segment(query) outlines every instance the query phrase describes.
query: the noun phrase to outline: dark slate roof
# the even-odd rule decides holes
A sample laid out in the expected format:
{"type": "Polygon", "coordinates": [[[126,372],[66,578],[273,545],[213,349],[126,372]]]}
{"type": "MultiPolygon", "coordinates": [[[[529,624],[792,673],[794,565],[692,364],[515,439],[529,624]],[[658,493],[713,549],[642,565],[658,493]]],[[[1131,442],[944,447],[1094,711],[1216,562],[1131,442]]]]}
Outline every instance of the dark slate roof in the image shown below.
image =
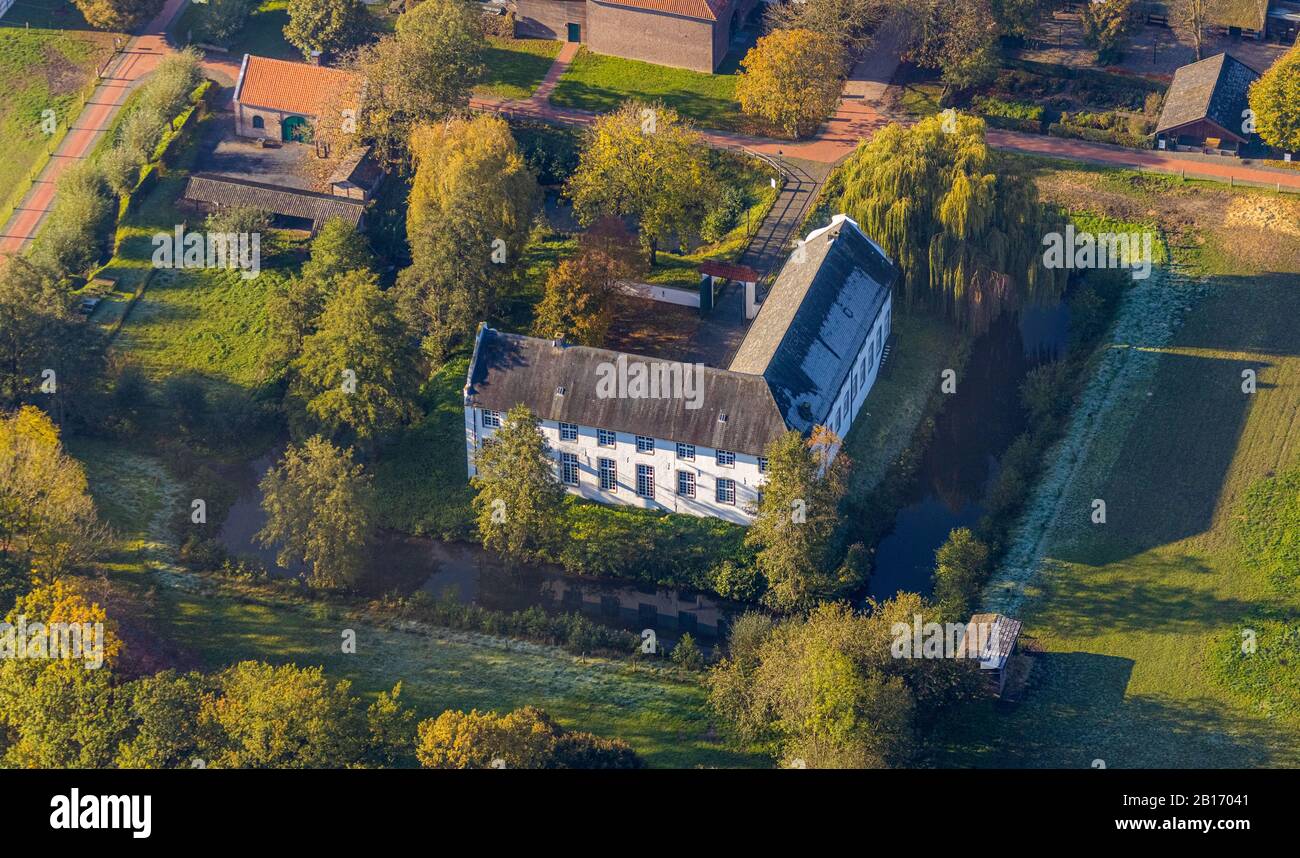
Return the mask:
{"type": "Polygon", "coordinates": [[[341,160],[338,167],[329,178],[329,184],[348,182],[369,191],[374,189],[383,175],[383,170],[371,156],[369,147],[358,147],[341,160]]]}
{"type": "Polygon", "coordinates": [[[1015,649],[1022,626],[1021,621],[1000,614],[988,613],[973,614],[967,625],[958,649],[958,656],[977,658],[984,662],[990,663],[990,669],[1002,669],[1015,649]],[[986,624],[990,629],[990,634],[981,647],[978,638],[978,627],[986,624]]]}
{"type": "Polygon", "coordinates": [[[729,367],[730,371],[764,376],[781,413],[790,427],[806,432],[825,419],[871,328],[898,276],[897,269],[881,250],[848,218],[838,214],[830,227],[811,233],[784,265],[729,367]],[[812,419],[805,419],[799,412],[801,403],[808,404],[812,419]]]}
{"type": "Polygon", "coordinates": [[[559,344],[554,341],[501,332],[481,326],[465,389],[465,405],[504,412],[521,402],[542,419],[565,422],[761,456],[769,443],[787,431],[763,378],[703,366],[699,409],[689,409],[681,398],[618,398],[597,396],[598,366],[603,362],[616,363],[619,357],[651,364],[670,363],[661,359],[631,355],[605,349],[559,344]]]}
{"type": "Polygon", "coordinates": [[[1243,112],[1247,107],[1247,90],[1260,74],[1228,53],[1222,53],[1177,69],[1167,93],[1157,128],[1157,134],[1201,120],[1209,120],[1238,140],[1245,141],[1242,130],[1243,112]]]}
{"type": "Polygon", "coordinates": [[[332,218],[341,219],[354,226],[358,225],[365,210],[364,203],[351,199],[297,189],[287,189],[261,183],[196,172],[188,181],[184,194],[186,200],[225,207],[245,206],[282,215],[309,219],[320,224],[332,218]]]}

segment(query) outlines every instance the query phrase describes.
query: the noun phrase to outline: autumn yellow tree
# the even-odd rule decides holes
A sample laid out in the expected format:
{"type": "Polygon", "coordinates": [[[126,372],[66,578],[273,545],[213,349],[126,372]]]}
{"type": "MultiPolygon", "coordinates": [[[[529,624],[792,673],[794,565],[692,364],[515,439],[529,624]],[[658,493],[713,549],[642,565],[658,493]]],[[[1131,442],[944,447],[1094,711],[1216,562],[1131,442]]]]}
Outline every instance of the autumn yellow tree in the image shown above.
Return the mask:
{"type": "Polygon", "coordinates": [[[532,706],[526,706],[506,714],[448,711],[417,726],[416,756],[422,767],[444,769],[501,768],[558,769],[622,769],[641,768],[644,764],[625,741],[594,736],[589,733],[566,730],[554,723],[544,711],[532,706]]]}
{"type": "Polygon", "coordinates": [[[88,24],[97,29],[130,32],[154,15],[163,5],[163,0],[74,0],[74,4],[82,14],[88,24]]]}
{"type": "Polygon", "coordinates": [[[1300,151],[1300,45],[1297,45],[1268,69],[1249,89],[1249,103],[1257,119],[1259,136],[1267,143],[1287,151],[1300,151]]]}
{"type": "Polygon", "coordinates": [[[98,519],[82,465],[64,453],[57,428],[41,410],[27,405],[8,417],[0,413],[0,572],[7,573],[0,583],[0,590],[22,592],[24,580],[8,580],[8,573],[21,577],[31,573],[45,579],[64,572],[92,558],[106,543],[107,531],[98,519]]]}
{"type": "Polygon", "coordinates": [[[829,35],[805,29],[775,30],[760,39],[741,61],[742,71],[736,87],[736,96],[744,112],[772,123],[795,139],[812,131],[834,111],[840,96],[844,63],[843,49],[838,40],[829,35]]]}
{"type": "Polygon", "coordinates": [[[605,217],[632,217],[638,226],[641,243],[648,249],[652,266],[659,245],[670,238],[680,242],[698,234],[704,218],[720,197],[719,184],[710,166],[708,150],[699,135],[684,122],[677,112],[662,105],[634,101],[625,102],[617,111],[601,116],[588,128],[579,166],[568,181],[564,192],[573,201],[576,217],[585,226],[605,217]]]}
{"type": "Polygon", "coordinates": [[[495,311],[502,296],[508,293],[520,262],[541,196],[535,178],[525,162],[505,120],[483,114],[473,119],[454,119],[417,128],[412,134],[411,149],[416,168],[407,210],[407,231],[413,263],[400,274],[394,291],[401,316],[421,339],[424,352],[439,361],[456,341],[471,337],[476,325],[495,311]]]}
{"type": "Polygon", "coordinates": [[[452,111],[469,106],[470,91],[484,73],[483,59],[487,46],[480,24],[482,16],[478,3],[461,0],[424,0],[396,18],[395,32],[359,49],[355,64],[365,82],[362,132],[381,160],[401,160],[410,132],[420,125],[446,116],[452,111]]]}
{"type": "Polygon", "coordinates": [[[25,653],[40,657],[18,657],[18,642],[12,632],[0,637],[0,732],[6,737],[0,761],[8,768],[100,768],[110,766],[124,722],[115,701],[119,682],[113,667],[122,650],[121,641],[102,608],[79,592],[82,584],[55,580],[20,597],[4,618],[11,628],[25,622],[28,632],[21,644],[25,653]]]}

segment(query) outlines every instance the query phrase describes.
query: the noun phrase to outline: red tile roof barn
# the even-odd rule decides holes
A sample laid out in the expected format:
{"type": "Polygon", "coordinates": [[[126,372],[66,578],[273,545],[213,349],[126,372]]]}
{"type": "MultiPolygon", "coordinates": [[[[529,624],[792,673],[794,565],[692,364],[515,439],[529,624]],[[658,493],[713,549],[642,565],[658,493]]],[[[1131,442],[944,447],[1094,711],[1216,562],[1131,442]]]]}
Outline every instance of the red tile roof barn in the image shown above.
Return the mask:
{"type": "Polygon", "coordinates": [[[756,283],[761,279],[761,275],[754,269],[748,266],[712,260],[708,260],[700,264],[698,269],[701,274],[722,278],[739,282],[752,282],[756,283]]]}
{"type": "Polygon", "coordinates": [[[245,105],[316,117],[322,115],[329,99],[338,97],[356,83],[356,76],[349,71],[304,63],[246,55],[234,97],[235,101],[245,105]]]}
{"type": "Polygon", "coordinates": [[[718,20],[718,14],[727,4],[728,0],[597,0],[610,5],[659,12],[712,21],[718,20]]]}

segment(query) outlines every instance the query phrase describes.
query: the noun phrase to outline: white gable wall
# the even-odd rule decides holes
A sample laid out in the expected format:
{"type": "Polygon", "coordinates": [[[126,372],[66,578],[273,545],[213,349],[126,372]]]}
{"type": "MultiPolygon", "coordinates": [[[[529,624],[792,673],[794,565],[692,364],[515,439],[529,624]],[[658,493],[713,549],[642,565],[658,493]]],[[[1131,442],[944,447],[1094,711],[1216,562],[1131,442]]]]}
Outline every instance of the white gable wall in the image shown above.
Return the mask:
{"type": "MultiPolygon", "coordinates": [[[[758,490],[765,478],[759,471],[758,456],[734,452],[734,465],[718,465],[717,450],[696,445],[694,460],[678,457],[676,442],[655,438],[653,453],[638,453],[635,433],[615,432],[615,443],[612,447],[599,445],[597,427],[579,426],[577,441],[561,441],[559,422],[546,420],[541,422],[541,429],[556,461],[557,475],[562,452],[576,454],[578,464],[578,485],[565,485],[566,491],[597,502],[614,503],[678,513],[715,517],[741,524],[749,524],[753,517],[751,511],[758,503],[758,490]],[[637,465],[651,466],[654,474],[654,497],[637,495],[637,465]],[[599,464],[601,459],[611,459],[615,462],[617,485],[614,491],[601,490],[599,464]],[[721,503],[716,499],[719,479],[729,479],[735,482],[735,504],[721,503]],[[678,495],[678,471],[693,474],[695,484],[695,497],[678,495]]],[[[483,409],[467,406],[465,412],[468,474],[475,475],[474,456],[484,440],[494,434],[495,428],[483,426],[483,409]]]]}

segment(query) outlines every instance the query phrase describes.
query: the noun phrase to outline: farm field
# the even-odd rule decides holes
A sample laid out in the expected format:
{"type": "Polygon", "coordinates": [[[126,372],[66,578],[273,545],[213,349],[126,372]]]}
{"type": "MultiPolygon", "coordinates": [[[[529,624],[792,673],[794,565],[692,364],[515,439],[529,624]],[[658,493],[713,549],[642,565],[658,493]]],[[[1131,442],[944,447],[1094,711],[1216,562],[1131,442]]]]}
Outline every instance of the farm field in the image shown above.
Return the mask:
{"type": "MultiPolygon", "coordinates": [[[[1300,201],[1264,193],[1234,193],[1210,186],[1117,173],[1058,171],[1039,182],[1047,196],[1080,206],[1085,197],[1100,215],[1130,219],[1154,210],[1153,196],[1162,199],[1160,219],[1184,278],[1134,286],[1083,402],[1107,400],[1086,425],[1079,413],[1031,508],[1023,544],[1032,547],[1045,527],[1040,547],[1018,558],[1016,546],[984,594],[988,606],[1021,615],[1026,632],[1041,649],[1024,701],[1007,714],[982,704],[953,714],[931,762],[939,766],[1088,767],[1099,759],[1108,767],[1235,767],[1300,765],[1296,711],[1241,692],[1239,648],[1244,631],[1298,616],[1300,597],[1270,580],[1268,567],[1245,559],[1238,528],[1252,486],[1300,467],[1300,320],[1293,311],[1300,292],[1300,201]],[[1244,393],[1242,372],[1257,372],[1258,392],[1244,393]],[[1106,502],[1106,522],[1091,522],[1094,500],[1106,502]],[[1181,326],[1170,325],[1180,303],[1187,308],[1181,326]]],[[[1277,673],[1270,684],[1282,684],[1290,673],[1277,673]]]]}
{"type": "Polygon", "coordinates": [[[89,30],[78,12],[70,4],[53,0],[24,0],[15,4],[0,21],[0,80],[7,82],[0,94],[0,147],[6,154],[0,161],[0,225],[7,221],[15,205],[30,188],[29,177],[45,163],[52,139],[59,140],[80,109],[82,95],[88,91],[97,69],[112,55],[114,34],[89,30]],[[44,110],[53,110],[58,129],[52,138],[41,129],[44,110]]]}

